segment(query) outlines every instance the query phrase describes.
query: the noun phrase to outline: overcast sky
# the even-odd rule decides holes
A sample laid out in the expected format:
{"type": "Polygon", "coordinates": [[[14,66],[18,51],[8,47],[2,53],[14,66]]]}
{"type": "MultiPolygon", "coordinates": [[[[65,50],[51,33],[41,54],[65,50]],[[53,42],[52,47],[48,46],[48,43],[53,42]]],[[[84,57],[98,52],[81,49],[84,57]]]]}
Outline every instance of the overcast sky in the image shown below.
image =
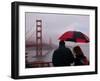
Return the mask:
{"type": "Polygon", "coordinates": [[[25,19],[26,23],[25,22],[26,26],[26,40],[35,40],[36,23],[36,19],[41,19],[42,21],[42,26],[43,36],[43,40],[48,41],[51,37],[52,42],[57,44],[58,42],[58,38],[65,32],[71,30],[80,31],[87,35],[89,38],[89,21],[90,23],[89,19],[89,15],[82,15],[66,14],[58,14],[42,13],[31,13],[27,12],[25,13],[26,21],[25,19]],[[34,36],[32,37],[29,36],[34,36]]]}

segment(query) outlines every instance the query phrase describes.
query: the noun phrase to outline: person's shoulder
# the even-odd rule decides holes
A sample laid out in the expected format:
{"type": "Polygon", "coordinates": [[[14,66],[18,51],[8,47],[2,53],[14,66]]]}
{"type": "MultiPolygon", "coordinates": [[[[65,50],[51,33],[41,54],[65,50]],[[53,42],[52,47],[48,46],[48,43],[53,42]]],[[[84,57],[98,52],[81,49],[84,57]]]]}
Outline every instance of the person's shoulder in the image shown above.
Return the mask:
{"type": "Polygon", "coordinates": [[[59,49],[58,48],[53,51],[56,52],[59,50],[59,49]]]}
{"type": "Polygon", "coordinates": [[[67,46],[66,51],[71,53],[72,52],[70,48],[69,49],[67,46]]]}
{"type": "Polygon", "coordinates": [[[66,47],[66,50],[70,50],[70,48],[66,47]]]}

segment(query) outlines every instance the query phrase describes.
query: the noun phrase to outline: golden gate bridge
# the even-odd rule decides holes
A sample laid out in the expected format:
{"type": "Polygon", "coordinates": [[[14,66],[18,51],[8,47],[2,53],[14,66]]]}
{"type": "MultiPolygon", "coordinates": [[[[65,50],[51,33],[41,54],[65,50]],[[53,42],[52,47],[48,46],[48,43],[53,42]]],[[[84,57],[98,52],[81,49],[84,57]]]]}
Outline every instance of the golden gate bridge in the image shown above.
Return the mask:
{"type": "Polygon", "coordinates": [[[25,45],[26,49],[32,47],[34,48],[30,50],[32,51],[33,50],[36,52],[31,55],[35,55],[31,57],[33,58],[31,59],[35,59],[34,58],[39,60],[36,60],[35,60],[31,62],[28,62],[27,57],[28,59],[28,52],[24,53],[26,54],[26,60],[25,58],[26,62],[25,60],[26,64],[26,68],[32,67],[30,68],[35,67],[48,67],[52,66],[52,62],[51,61],[47,62],[49,61],[45,61],[43,60],[45,58],[49,59],[46,57],[53,48],[52,45],[52,40],[50,37],[48,43],[47,42],[46,37],[44,41],[43,39],[43,34],[42,27],[43,29],[42,24],[42,20],[38,19],[36,21],[36,31],[34,31],[31,29],[30,31],[26,32],[26,38],[25,36],[26,40],[25,45]],[[48,52],[44,52],[44,49],[48,50],[46,51],[48,52]],[[33,36],[34,34],[35,36],[34,38],[33,36]],[[33,41],[32,38],[32,36],[33,37],[33,41]],[[42,60],[40,60],[41,58],[42,58],[42,60]]]}

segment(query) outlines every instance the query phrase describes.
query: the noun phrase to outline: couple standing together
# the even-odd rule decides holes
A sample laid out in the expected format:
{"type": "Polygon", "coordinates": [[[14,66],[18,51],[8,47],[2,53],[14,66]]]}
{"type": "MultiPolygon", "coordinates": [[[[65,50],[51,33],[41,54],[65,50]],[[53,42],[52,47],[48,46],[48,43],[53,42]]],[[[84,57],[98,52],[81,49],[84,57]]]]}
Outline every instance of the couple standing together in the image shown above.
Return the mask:
{"type": "Polygon", "coordinates": [[[89,63],[86,57],[83,53],[80,47],[78,46],[74,47],[73,50],[75,54],[76,55],[73,55],[70,49],[66,47],[65,46],[65,42],[64,41],[60,41],[59,44],[59,48],[54,51],[52,60],[53,64],[53,66],[71,66],[71,64],[74,64],[75,66],[80,65],[89,65],[89,63]]]}

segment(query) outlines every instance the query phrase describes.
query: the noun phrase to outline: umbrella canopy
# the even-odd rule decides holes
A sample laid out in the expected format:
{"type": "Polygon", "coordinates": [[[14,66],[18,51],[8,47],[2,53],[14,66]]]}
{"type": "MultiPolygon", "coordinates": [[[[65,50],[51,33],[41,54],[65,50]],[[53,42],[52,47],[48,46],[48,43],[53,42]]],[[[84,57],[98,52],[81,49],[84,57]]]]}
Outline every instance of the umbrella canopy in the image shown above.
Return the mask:
{"type": "Polygon", "coordinates": [[[89,39],[86,35],[79,31],[67,31],[69,32],[65,32],[61,37],[60,35],[59,40],[66,41],[68,41],[80,43],[88,43],[89,41],[89,39]]]}

